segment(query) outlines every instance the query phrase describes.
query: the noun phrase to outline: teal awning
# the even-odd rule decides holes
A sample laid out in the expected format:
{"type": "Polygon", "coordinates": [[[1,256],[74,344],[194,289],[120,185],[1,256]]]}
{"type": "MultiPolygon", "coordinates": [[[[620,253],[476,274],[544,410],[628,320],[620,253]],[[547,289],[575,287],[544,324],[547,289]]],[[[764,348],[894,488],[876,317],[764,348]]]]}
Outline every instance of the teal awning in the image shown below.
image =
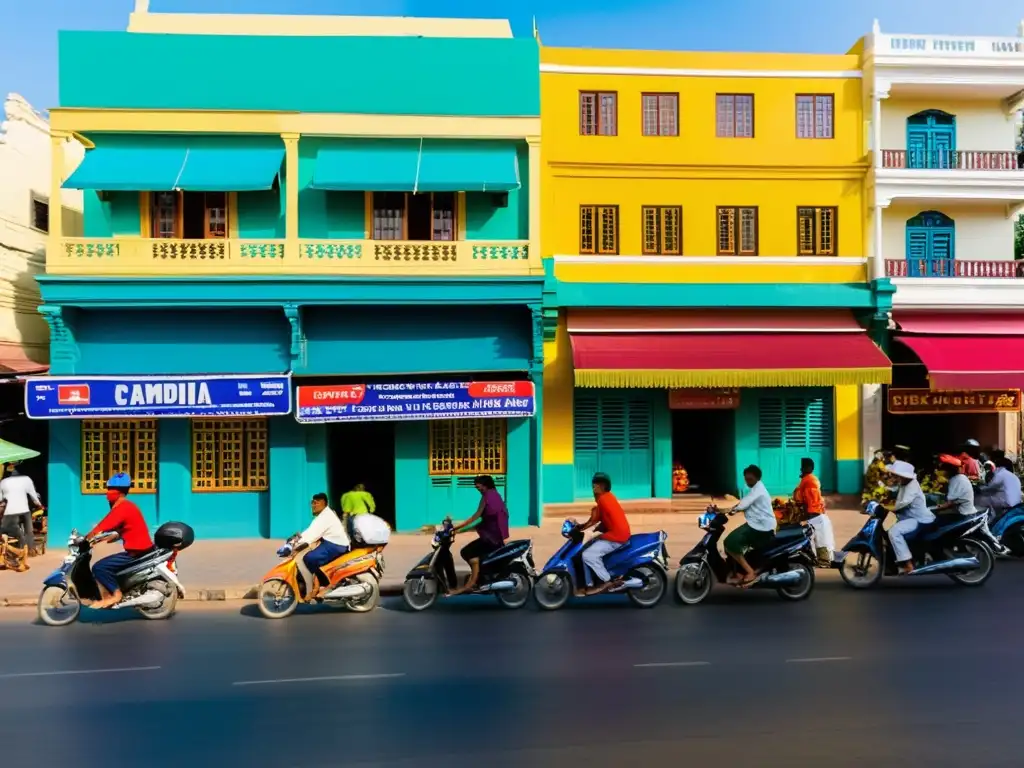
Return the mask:
{"type": "Polygon", "coordinates": [[[520,188],[518,158],[515,147],[507,144],[494,144],[482,141],[471,144],[465,143],[448,143],[440,141],[424,141],[417,182],[417,192],[450,192],[454,191],[471,192],[506,192],[520,188]]]}
{"type": "Polygon", "coordinates": [[[97,147],[87,151],[81,164],[63,184],[63,188],[114,191],[167,191],[178,190],[204,192],[255,191],[271,189],[280,170],[285,154],[283,147],[189,145],[184,139],[179,145],[146,147],[130,146],[97,147]]]}
{"type": "Polygon", "coordinates": [[[405,192],[510,191],[520,187],[518,158],[514,145],[483,142],[447,142],[439,140],[370,140],[347,142],[321,148],[318,152],[311,186],[315,189],[337,191],[405,192]]]}
{"type": "Polygon", "coordinates": [[[315,189],[331,191],[411,192],[415,190],[417,166],[419,161],[420,144],[418,140],[382,140],[348,141],[332,146],[321,147],[317,154],[311,186],[315,189]]]}

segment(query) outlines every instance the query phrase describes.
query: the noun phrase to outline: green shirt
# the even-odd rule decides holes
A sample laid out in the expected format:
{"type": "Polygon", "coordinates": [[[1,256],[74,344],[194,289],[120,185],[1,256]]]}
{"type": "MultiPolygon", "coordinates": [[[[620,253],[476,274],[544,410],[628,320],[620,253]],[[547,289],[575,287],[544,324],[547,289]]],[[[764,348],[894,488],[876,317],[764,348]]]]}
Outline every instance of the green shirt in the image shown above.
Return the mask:
{"type": "Polygon", "coordinates": [[[375,503],[371,494],[366,491],[357,491],[353,490],[342,495],[341,500],[341,507],[343,514],[355,515],[375,512],[375,503]]]}

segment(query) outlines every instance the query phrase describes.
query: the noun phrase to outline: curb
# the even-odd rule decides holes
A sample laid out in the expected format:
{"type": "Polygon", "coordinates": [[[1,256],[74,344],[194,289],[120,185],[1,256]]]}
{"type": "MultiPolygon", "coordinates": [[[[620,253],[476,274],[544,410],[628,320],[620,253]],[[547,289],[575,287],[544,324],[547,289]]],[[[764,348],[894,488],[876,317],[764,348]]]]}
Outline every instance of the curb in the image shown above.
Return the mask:
{"type": "MultiPolygon", "coordinates": [[[[221,602],[245,600],[256,600],[258,592],[258,584],[250,587],[236,587],[209,589],[194,589],[187,592],[183,602],[221,602]]],[[[38,595],[18,595],[0,598],[0,608],[11,608],[36,607],[38,602],[38,595]]],[[[381,597],[393,597],[402,595],[402,583],[386,583],[381,585],[381,597]]]]}

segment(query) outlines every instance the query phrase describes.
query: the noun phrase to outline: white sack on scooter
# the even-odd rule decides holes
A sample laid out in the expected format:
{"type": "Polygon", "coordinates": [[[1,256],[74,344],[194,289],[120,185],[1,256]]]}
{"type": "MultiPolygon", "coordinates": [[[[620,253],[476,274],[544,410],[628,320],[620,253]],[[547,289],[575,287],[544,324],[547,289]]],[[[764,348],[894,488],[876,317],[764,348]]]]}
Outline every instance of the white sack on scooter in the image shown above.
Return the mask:
{"type": "Polygon", "coordinates": [[[382,546],[388,543],[391,531],[389,525],[382,518],[370,513],[363,513],[352,517],[351,526],[353,537],[356,541],[368,546],[382,546]]]}
{"type": "Polygon", "coordinates": [[[812,543],[819,558],[832,562],[834,558],[835,542],[832,523],[826,514],[821,514],[807,519],[812,532],[812,543]]]}

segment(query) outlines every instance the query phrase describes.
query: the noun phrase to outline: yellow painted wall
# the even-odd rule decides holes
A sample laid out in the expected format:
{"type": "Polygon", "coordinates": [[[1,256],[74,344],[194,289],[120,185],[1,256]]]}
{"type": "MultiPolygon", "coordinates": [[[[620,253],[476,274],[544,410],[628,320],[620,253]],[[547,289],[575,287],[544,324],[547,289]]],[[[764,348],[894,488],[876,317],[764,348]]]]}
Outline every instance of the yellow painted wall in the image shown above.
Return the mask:
{"type": "Polygon", "coordinates": [[[857,385],[835,386],[835,437],[836,441],[835,450],[837,460],[861,459],[860,432],[861,387],[857,385]]]}
{"type": "Polygon", "coordinates": [[[760,223],[759,254],[766,256],[796,256],[796,207],[801,206],[838,206],[839,256],[864,256],[862,186],[867,164],[863,151],[862,80],[847,73],[858,68],[857,56],[742,54],[706,54],[542,48],[542,63],[566,66],[639,67],[667,69],[837,72],[837,77],[672,76],[542,73],[543,194],[542,254],[578,254],[580,204],[615,204],[620,206],[620,254],[641,253],[641,205],[683,205],[683,255],[714,256],[716,252],[716,205],[759,206],[760,223]],[[834,93],[834,140],[797,139],[795,96],[802,93],[834,93]],[[618,136],[579,136],[579,91],[615,91],[618,95],[618,136]],[[754,139],[716,138],[715,106],[717,93],[752,93],[754,97],[754,139]],[[679,93],[679,137],[642,136],[641,97],[646,91],[679,93]]]}
{"type": "Polygon", "coordinates": [[[542,460],[544,464],[573,464],[573,412],[574,374],[571,345],[566,327],[566,316],[563,312],[559,318],[555,340],[544,344],[543,417],[543,435],[542,460]]]}

